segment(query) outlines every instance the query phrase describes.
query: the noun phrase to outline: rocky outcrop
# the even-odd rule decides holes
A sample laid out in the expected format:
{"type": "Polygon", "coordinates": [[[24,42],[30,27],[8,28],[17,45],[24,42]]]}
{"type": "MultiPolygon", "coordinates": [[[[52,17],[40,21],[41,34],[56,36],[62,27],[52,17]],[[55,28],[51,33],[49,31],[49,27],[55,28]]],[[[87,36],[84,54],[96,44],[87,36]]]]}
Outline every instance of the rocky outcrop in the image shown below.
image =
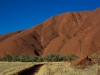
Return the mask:
{"type": "Polygon", "coordinates": [[[91,58],[88,58],[88,56],[84,56],[86,57],[82,57],[76,60],[71,63],[72,66],[81,66],[78,68],[84,69],[88,66],[92,66],[93,64],[93,62],[91,58]]]}
{"type": "Polygon", "coordinates": [[[36,55],[36,56],[49,54],[50,53],[56,53],[64,55],[70,54],[74,54],[80,56],[89,56],[92,54],[97,52],[98,54],[100,51],[100,17],[99,19],[100,13],[100,8],[97,9],[93,11],[75,12],[69,12],[62,14],[54,16],[44,22],[29,29],[22,31],[9,34],[4,35],[0,37],[0,54],[1,58],[4,54],[17,55],[19,55],[25,53],[26,53],[29,55],[36,55]]]}

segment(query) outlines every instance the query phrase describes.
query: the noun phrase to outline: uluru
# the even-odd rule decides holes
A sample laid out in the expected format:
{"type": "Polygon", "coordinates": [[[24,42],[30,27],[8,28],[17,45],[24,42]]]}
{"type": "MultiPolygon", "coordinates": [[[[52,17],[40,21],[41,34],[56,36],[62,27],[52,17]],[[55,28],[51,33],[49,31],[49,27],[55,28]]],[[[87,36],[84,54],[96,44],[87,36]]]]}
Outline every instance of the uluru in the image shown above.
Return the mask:
{"type": "Polygon", "coordinates": [[[57,15],[55,15],[43,22],[42,23],[32,27],[33,28],[28,28],[30,29],[20,31],[20,30],[16,32],[12,32],[4,35],[0,35],[0,57],[2,57],[6,54],[15,55],[19,55],[25,53],[29,55],[42,56],[52,53],[55,54],[59,54],[63,55],[72,54],[80,56],[85,56],[83,55],[89,56],[95,53],[99,54],[100,52],[100,8],[98,8],[92,11],[73,12],[68,12],[57,15]]]}

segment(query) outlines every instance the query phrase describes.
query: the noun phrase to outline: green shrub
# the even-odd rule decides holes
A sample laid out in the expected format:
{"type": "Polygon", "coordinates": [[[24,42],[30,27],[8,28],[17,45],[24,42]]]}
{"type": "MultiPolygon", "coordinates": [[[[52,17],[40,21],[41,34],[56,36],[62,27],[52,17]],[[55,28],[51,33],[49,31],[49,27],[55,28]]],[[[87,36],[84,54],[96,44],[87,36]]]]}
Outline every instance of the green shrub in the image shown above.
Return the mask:
{"type": "Polygon", "coordinates": [[[12,56],[12,61],[17,62],[15,61],[19,61],[19,57],[15,55],[16,56],[12,56]]]}
{"type": "Polygon", "coordinates": [[[79,57],[75,55],[71,54],[70,54],[66,56],[66,60],[68,60],[72,61],[78,59],[79,57]]]}
{"type": "Polygon", "coordinates": [[[37,62],[38,58],[37,56],[30,56],[30,61],[33,62],[37,62]]]}
{"type": "Polygon", "coordinates": [[[59,55],[55,54],[49,54],[44,57],[44,61],[49,61],[50,62],[55,61],[59,61],[59,55]]]}
{"type": "Polygon", "coordinates": [[[12,61],[12,57],[8,54],[5,54],[5,55],[2,60],[5,61],[12,61]]]}
{"type": "Polygon", "coordinates": [[[42,57],[38,57],[37,62],[43,62],[44,60],[42,57]]]}
{"type": "Polygon", "coordinates": [[[30,57],[26,54],[23,54],[19,56],[19,61],[24,62],[29,62],[30,61],[30,57]]]}

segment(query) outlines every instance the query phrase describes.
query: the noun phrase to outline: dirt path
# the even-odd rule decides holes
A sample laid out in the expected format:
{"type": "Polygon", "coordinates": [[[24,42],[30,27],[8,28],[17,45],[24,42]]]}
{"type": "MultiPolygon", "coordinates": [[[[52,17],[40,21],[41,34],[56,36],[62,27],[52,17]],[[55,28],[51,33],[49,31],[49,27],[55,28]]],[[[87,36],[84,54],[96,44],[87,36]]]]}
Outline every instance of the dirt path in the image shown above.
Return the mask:
{"type": "Polygon", "coordinates": [[[43,67],[43,64],[39,64],[37,65],[36,65],[30,68],[25,70],[18,74],[19,75],[35,75],[39,70],[42,65],[43,67]]]}

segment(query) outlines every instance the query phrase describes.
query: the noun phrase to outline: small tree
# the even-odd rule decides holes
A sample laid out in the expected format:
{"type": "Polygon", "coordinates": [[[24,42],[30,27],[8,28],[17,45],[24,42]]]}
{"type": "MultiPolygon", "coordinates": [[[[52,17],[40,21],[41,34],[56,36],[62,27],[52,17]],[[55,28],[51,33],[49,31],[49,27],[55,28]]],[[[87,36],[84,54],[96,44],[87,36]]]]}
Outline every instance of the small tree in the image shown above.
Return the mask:
{"type": "Polygon", "coordinates": [[[19,56],[19,61],[24,62],[29,62],[30,58],[29,60],[30,57],[26,54],[23,54],[19,56]]]}
{"type": "Polygon", "coordinates": [[[9,63],[12,59],[12,58],[9,54],[5,54],[5,56],[3,58],[4,61],[9,61],[9,63]]]}
{"type": "Polygon", "coordinates": [[[67,60],[66,57],[67,56],[59,55],[59,61],[66,61],[67,60]]]}
{"type": "Polygon", "coordinates": [[[35,56],[31,56],[30,59],[31,62],[36,62],[38,59],[39,58],[35,56]]]}
{"type": "Polygon", "coordinates": [[[68,60],[72,61],[78,59],[79,57],[72,54],[70,54],[66,56],[66,60],[68,60]]]}
{"type": "Polygon", "coordinates": [[[38,57],[37,62],[43,62],[44,60],[42,57],[38,57]]]}
{"type": "Polygon", "coordinates": [[[48,54],[48,55],[44,57],[44,61],[50,61],[48,62],[52,61],[50,62],[55,61],[59,61],[59,56],[61,55],[57,54],[48,54]]]}
{"type": "Polygon", "coordinates": [[[19,57],[15,55],[16,56],[12,56],[12,61],[17,62],[15,61],[19,61],[19,57]]]}

